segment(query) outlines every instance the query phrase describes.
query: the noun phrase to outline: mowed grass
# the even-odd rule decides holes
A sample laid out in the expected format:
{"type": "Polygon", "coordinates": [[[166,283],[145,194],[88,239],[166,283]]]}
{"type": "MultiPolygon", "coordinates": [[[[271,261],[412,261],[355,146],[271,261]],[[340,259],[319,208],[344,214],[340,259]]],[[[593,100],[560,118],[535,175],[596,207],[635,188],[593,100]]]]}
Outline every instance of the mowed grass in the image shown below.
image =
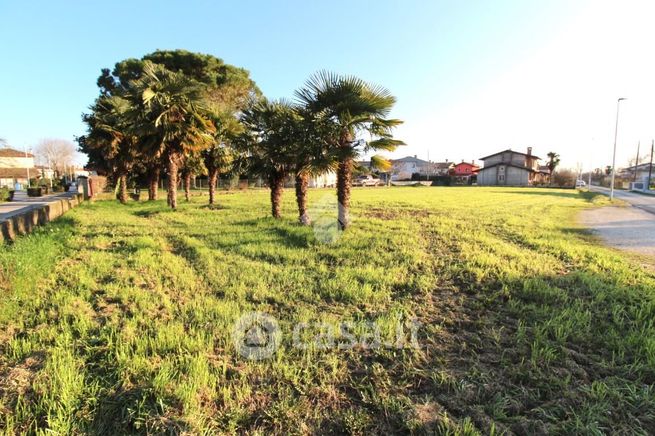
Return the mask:
{"type": "MultiPolygon", "coordinates": [[[[572,191],[507,188],[366,188],[353,190],[353,227],[328,245],[312,229],[297,225],[292,189],[285,192],[283,220],[270,219],[267,190],[220,194],[220,208],[207,208],[204,195],[172,212],[162,202],[121,205],[107,200],[83,205],[0,252],[0,427],[6,434],[241,433],[430,433],[447,434],[650,433],[655,425],[655,274],[639,260],[603,247],[574,222],[578,211],[605,202],[604,198],[572,191]],[[237,354],[232,335],[234,323],[248,311],[262,311],[280,320],[281,345],[272,358],[253,362],[237,354]],[[379,327],[384,346],[344,349],[314,345],[295,347],[292,332],[297,323],[337,325],[349,321],[363,338],[379,327]],[[398,325],[407,333],[412,319],[419,320],[418,348],[393,346],[398,325]]],[[[329,204],[334,195],[330,189],[310,191],[310,206],[329,204]]],[[[309,328],[304,335],[326,333],[309,328]]]]}

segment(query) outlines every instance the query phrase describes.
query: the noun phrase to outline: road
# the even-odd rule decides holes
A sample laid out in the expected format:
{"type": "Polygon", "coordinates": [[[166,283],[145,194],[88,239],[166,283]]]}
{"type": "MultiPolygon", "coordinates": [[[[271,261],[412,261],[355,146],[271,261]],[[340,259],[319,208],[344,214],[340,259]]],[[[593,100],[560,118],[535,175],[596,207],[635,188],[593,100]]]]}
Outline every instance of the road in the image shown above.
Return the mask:
{"type": "MultiPolygon", "coordinates": [[[[615,190],[615,198],[622,200],[637,208],[644,210],[652,214],[655,214],[655,195],[643,194],[627,191],[619,190],[615,190]]],[[[610,190],[607,188],[596,186],[590,186],[591,191],[609,195],[610,190]]]]}
{"type": "MultiPolygon", "coordinates": [[[[585,210],[580,216],[581,223],[590,228],[609,245],[624,250],[655,257],[655,196],[615,190],[615,197],[629,204],[629,207],[617,206],[610,206],[585,210]]],[[[593,191],[609,195],[609,189],[596,186],[589,187],[593,191]]]]}

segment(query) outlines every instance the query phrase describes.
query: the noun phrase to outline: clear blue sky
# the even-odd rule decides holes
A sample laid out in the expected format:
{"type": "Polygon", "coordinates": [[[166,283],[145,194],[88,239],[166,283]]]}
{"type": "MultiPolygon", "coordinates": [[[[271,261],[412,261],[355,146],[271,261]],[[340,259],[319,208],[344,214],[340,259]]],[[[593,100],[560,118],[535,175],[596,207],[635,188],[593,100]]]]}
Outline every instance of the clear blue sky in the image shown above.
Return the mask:
{"type": "MultiPolygon", "coordinates": [[[[548,120],[542,109],[536,116],[546,124],[530,124],[527,133],[502,133],[514,129],[502,121],[533,109],[521,106],[526,89],[540,88],[538,83],[512,85],[512,75],[537,53],[547,53],[552,43],[583,23],[592,2],[563,0],[537,1],[244,1],[222,2],[213,1],[15,2],[0,0],[0,60],[0,135],[17,148],[34,146],[40,138],[53,137],[71,139],[85,130],[79,118],[97,95],[96,79],[102,68],[129,57],[139,57],[154,50],[182,48],[216,55],[227,62],[247,69],[268,98],[290,97],[310,74],[322,68],[351,74],[388,87],[399,99],[393,115],[406,121],[399,134],[409,145],[395,155],[417,154],[425,158],[429,149],[431,159],[474,159],[504,146],[536,145],[544,155],[553,139],[568,135],[545,133],[547,126],[567,121],[563,119],[548,120]],[[484,106],[501,94],[513,100],[509,106],[484,106]]],[[[614,94],[608,95],[607,109],[599,113],[600,130],[580,132],[580,138],[599,136],[607,143],[607,120],[612,121],[614,94]]],[[[544,106],[538,99],[549,95],[534,95],[534,110],[544,106]]],[[[540,62],[549,62],[546,58],[535,58],[533,67],[540,70],[540,62]]]]}

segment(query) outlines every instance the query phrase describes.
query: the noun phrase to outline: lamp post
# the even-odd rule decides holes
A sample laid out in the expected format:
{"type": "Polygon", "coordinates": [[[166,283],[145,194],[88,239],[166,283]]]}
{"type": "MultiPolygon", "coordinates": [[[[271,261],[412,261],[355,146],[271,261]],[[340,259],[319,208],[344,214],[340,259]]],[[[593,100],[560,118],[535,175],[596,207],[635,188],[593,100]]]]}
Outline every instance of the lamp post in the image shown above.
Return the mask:
{"type": "Polygon", "coordinates": [[[619,111],[620,103],[622,100],[626,100],[626,98],[618,98],[617,101],[616,122],[615,125],[615,133],[613,153],[612,170],[611,177],[610,196],[610,200],[613,200],[614,196],[614,188],[616,168],[615,169],[616,163],[616,148],[618,131],[619,111]]]}

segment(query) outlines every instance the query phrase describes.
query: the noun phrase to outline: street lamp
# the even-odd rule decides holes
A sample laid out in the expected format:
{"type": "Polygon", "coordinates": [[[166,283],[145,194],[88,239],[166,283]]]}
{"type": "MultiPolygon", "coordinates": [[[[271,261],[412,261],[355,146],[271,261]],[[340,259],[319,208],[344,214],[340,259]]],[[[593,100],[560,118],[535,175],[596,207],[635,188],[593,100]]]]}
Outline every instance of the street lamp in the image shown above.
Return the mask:
{"type": "Polygon", "coordinates": [[[613,155],[612,168],[611,179],[610,196],[610,200],[613,200],[614,196],[614,188],[616,167],[616,147],[618,130],[619,110],[619,105],[622,100],[626,100],[626,98],[617,98],[617,109],[616,114],[615,133],[614,144],[613,155]]]}

